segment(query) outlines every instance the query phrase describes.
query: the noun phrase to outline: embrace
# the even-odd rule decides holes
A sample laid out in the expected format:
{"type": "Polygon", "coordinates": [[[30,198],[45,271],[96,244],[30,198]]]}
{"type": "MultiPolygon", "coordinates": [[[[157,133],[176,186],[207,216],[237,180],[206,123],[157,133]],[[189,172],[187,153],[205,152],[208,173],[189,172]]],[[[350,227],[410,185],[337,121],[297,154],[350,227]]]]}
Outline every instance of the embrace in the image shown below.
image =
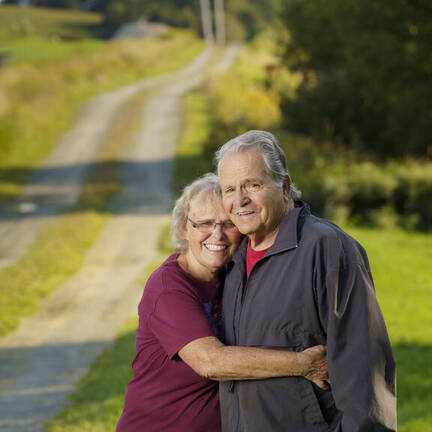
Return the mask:
{"type": "Polygon", "coordinates": [[[132,364],[134,374],[126,389],[124,410],[117,426],[116,432],[372,432],[396,431],[395,363],[382,314],[377,301],[367,255],[360,244],[332,223],[312,215],[307,204],[299,199],[300,194],[291,181],[284,153],[270,132],[250,131],[227,142],[216,152],[217,174],[207,174],[185,188],[173,211],[172,232],[177,250],[148,279],[139,308],[139,324],[136,337],[136,355],[132,364]]]}

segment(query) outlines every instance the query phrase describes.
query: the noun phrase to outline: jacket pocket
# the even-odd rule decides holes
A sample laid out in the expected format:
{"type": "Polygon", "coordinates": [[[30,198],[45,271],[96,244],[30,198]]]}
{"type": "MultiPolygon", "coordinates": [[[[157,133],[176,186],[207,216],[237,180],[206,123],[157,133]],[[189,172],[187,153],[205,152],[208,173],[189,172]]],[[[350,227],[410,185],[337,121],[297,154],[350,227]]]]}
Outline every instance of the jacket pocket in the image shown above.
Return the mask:
{"type": "Polygon", "coordinates": [[[326,431],[328,426],[323,416],[312,386],[306,379],[299,377],[286,377],[252,381],[242,381],[236,384],[236,388],[239,393],[240,409],[240,423],[245,431],[254,432],[270,431],[275,432],[311,432],[326,431]]]}
{"type": "Polygon", "coordinates": [[[326,428],[328,424],[322,410],[315,391],[314,388],[315,386],[310,381],[303,377],[299,377],[296,381],[298,392],[300,398],[300,402],[302,417],[303,421],[307,424],[318,426],[322,426],[326,428]]]}

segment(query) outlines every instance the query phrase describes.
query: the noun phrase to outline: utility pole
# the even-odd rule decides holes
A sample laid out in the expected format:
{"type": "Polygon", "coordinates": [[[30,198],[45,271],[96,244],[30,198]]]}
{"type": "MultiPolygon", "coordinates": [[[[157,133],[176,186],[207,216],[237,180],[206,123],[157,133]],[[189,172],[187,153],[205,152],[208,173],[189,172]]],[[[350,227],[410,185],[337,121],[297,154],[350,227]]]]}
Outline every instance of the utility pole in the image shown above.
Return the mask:
{"type": "Polygon", "coordinates": [[[212,14],[210,4],[210,0],[200,0],[201,12],[202,23],[204,39],[208,42],[214,42],[214,38],[212,20],[212,14]]]}
{"type": "Polygon", "coordinates": [[[225,0],[214,0],[215,4],[214,3],[215,11],[216,36],[216,41],[220,44],[224,44],[226,40],[225,22],[224,1],[225,0]]]}

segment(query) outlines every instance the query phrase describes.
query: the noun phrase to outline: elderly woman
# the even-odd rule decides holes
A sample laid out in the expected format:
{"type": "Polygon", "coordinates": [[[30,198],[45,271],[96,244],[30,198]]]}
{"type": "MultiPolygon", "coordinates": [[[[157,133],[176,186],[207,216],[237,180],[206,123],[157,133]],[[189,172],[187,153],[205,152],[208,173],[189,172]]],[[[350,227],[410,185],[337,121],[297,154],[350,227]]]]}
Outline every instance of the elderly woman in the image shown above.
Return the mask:
{"type": "Polygon", "coordinates": [[[303,376],[322,386],[327,376],[325,354],[325,348],[321,346],[313,347],[299,353],[269,350],[257,348],[224,346],[218,338],[217,323],[214,318],[217,314],[218,294],[221,284],[221,270],[226,262],[231,258],[239,243],[241,235],[229,219],[221,204],[221,195],[218,177],[213,174],[207,174],[186,187],[182,195],[176,203],[173,213],[172,231],[178,252],[169,257],[149,278],[139,307],[139,325],[136,338],[136,355],[132,364],[134,376],[127,387],[123,412],[117,426],[116,432],[219,432],[221,428],[217,380],[239,380],[268,378],[278,376],[303,376]]]}

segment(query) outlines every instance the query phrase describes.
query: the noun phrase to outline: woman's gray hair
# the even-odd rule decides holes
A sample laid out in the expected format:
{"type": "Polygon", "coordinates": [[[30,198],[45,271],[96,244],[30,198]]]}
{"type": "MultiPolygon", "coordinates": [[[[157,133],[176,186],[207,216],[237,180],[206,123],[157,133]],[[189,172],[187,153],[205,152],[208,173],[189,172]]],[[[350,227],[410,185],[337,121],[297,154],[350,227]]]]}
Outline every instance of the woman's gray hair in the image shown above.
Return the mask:
{"type": "MultiPolygon", "coordinates": [[[[230,152],[239,152],[257,148],[260,150],[269,174],[278,186],[282,186],[285,176],[289,174],[285,155],[282,149],[277,143],[275,136],[269,132],[257,130],[251,130],[243,134],[232,139],[223,145],[215,154],[215,161],[219,175],[220,164],[223,158],[230,152]]],[[[299,199],[302,193],[291,182],[290,191],[292,199],[299,199]]]]}
{"type": "Polygon", "coordinates": [[[173,243],[177,251],[184,252],[188,247],[188,241],[184,238],[184,234],[190,210],[190,206],[192,199],[198,196],[201,196],[202,200],[214,199],[221,200],[221,190],[219,177],[213,173],[207,173],[197,179],[185,187],[181,195],[176,202],[172,213],[171,232],[173,243]]]}

